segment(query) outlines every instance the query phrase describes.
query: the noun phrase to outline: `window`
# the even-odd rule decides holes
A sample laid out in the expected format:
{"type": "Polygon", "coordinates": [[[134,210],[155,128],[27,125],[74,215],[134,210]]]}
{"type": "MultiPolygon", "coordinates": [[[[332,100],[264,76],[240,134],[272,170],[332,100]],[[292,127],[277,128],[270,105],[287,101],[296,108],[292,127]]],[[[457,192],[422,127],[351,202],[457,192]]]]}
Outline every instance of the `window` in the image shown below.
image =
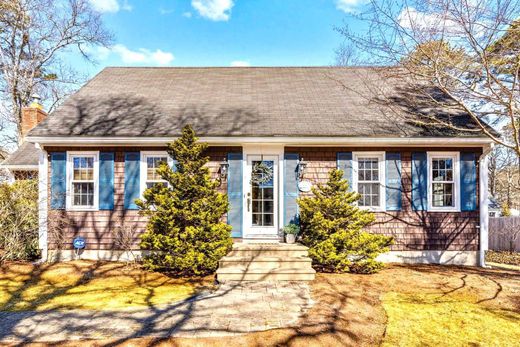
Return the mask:
{"type": "Polygon", "coordinates": [[[98,203],[98,172],[99,168],[98,157],[98,152],[80,152],[74,153],[68,152],[67,171],[67,175],[68,179],[67,206],[68,209],[87,210],[97,209],[98,203]]]}
{"type": "Polygon", "coordinates": [[[429,209],[433,211],[457,211],[459,208],[459,157],[458,153],[448,152],[435,152],[437,153],[428,152],[428,169],[429,173],[428,188],[428,193],[429,209]]]}
{"type": "Polygon", "coordinates": [[[146,189],[151,187],[156,184],[166,184],[166,181],[161,178],[157,171],[161,164],[161,163],[165,162],[172,166],[172,161],[168,154],[162,151],[156,152],[141,152],[142,157],[141,162],[141,195],[146,189]]]}
{"type": "Polygon", "coordinates": [[[384,180],[384,153],[374,152],[368,152],[364,153],[354,153],[354,170],[353,185],[354,189],[362,196],[358,202],[358,206],[375,210],[383,210],[384,208],[385,197],[384,180]]]}

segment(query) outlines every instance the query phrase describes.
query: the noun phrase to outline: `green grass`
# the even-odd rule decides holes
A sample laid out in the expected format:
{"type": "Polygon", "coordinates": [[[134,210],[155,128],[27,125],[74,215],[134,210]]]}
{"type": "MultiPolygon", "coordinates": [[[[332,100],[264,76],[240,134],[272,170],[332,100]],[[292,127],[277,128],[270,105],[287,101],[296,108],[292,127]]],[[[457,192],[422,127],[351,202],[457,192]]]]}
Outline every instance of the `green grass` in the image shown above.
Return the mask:
{"type": "Polygon", "coordinates": [[[185,299],[193,295],[202,286],[210,284],[209,279],[199,281],[184,279],[173,279],[162,274],[145,271],[137,267],[130,267],[120,263],[100,263],[85,261],[76,261],[48,265],[36,266],[24,263],[8,263],[0,266],[0,310],[7,311],[43,310],[57,309],[62,310],[76,309],[113,310],[150,307],[185,299]]]}

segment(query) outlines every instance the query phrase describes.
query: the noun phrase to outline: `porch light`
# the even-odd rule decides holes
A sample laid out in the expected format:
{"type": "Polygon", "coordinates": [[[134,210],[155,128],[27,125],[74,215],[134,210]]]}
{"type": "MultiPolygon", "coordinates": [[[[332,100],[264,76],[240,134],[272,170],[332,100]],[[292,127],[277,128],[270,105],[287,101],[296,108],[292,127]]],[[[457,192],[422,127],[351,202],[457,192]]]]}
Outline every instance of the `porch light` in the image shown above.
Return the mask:
{"type": "Polygon", "coordinates": [[[222,179],[226,179],[227,177],[229,165],[229,163],[226,158],[224,160],[220,162],[220,170],[219,168],[220,178],[222,179]]]}
{"type": "Polygon", "coordinates": [[[301,158],[298,163],[297,170],[297,174],[299,179],[302,179],[305,173],[307,165],[307,161],[306,163],[303,158],[301,158]]]}

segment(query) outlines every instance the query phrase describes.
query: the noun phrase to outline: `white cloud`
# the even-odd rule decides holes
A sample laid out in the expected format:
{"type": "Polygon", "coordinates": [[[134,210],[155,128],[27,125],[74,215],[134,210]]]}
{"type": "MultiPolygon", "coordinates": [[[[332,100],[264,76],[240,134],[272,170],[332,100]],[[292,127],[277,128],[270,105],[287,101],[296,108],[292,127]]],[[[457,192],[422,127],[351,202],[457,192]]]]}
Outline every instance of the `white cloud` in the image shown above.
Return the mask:
{"type": "Polygon", "coordinates": [[[131,65],[137,64],[138,65],[157,65],[162,66],[169,65],[175,58],[172,53],[163,51],[160,48],[153,51],[144,48],[140,48],[136,50],[132,50],[121,44],[117,44],[109,48],[103,47],[98,47],[95,54],[97,59],[101,60],[105,60],[114,55],[118,57],[123,63],[131,65]]]}
{"type": "Polygon", "coordinates": [[[191,2],[192,6],[201,16],[209,19],[215,21],[227,21],[230,16],[231,9],[234,5],[233,0],[192,0],[191,2]]]}
{"type": "Polygon", "coordinates": [[[190,18],[192,17],[192,13],[190,12],[184,12],[182,15],[183,17],[190,18]]]}
{"type": "Polygon", "coordinates": [[[232,61],[230,64],[230,66],[235,67],[247,67],[251,66],[250,62],[246,61],[245,61],[235,60],[237,61],[232,61]]]}
{"type": "Polygon", "coordinates": [[[173,13],[174,11],[173,9],[169,9],[161,8],[160,7],[159,12],[161,15],[165,15],[173,13]]]}
{"type": "Polygon", "coordinates": [[[124,1],[123,6],[122,4],[121,8],[126,11],[131,11],[133,10],[133,6],[131,5],[126,1],[124,1]]]}
{"type": "Polygon", "coordinates": [[[436,13],[432,12],[430,13],[420,12],[412,7],[404,7],[397,19],[402,28],[411,29],[415,31],[420,31],[433,33],[442,31],[448,34],[452,34],[463,31],[462,26],[458,23],[455,20],[448,12],[444,13],[436,13]]]}
{"type": "Polygon", "coordinates": [[[368,1],[366,0],[336,0],[336,8],[346,13],[351,13],[356,12],[358,6],[359,6],[366,3],[368,1]]]}
{"type": "Polygon", "coordinates": [[[104,13],[115,13],[119,11],[120,10],[130,11],[134,8],[126,1],[124,1],[120,6],[120,3],[116,0],[89,0],[94,9],[99,12],[104,13]]]}

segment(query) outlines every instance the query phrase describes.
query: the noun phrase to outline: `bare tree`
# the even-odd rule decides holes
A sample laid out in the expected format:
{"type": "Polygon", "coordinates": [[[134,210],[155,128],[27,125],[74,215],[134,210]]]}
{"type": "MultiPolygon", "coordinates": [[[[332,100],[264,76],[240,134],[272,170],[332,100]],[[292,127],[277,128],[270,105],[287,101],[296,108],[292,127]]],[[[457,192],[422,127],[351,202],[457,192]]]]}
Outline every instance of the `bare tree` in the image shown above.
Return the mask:
{"type": "Polygon", "coordinates": [[[134,261],[134,263],[137,259],[136,255],[132,252],[135,247],[135,243],[137,236],[137,226],[126,223],[124,219],[120,218],[117,222],[114,229],[112,231],[113,236],[116,249],[124,251],[126,256],[127,262],[134,261]]]}
{"type": "Polygon", "coordinates": [[[59,103],[61,99],[72,91],[83,81],[82,76],[65,63],[63,54],[75,50],[90,60],[86,50],[91,46],[101,45],[106,46],[111,42],[111,35],[105,30],[99,13],[93,10],[88,0],[66,0],[62,1],[46,0],[1,0],[0,5],[0,69],[1,73],[0,88],[0,97],[4,106],[3,114],[16,130],[15,135],[7,140],[15,143],[20,141],[20,124],[22,107],[27,105],[33,93],[38,93],[47,100],[50,111],[59,103]]]}
{"type": "Polygon", "coordinates": [[[423,112],[417,122],[423,126],[447,128],[457,132],[477,132],[489,137],[496,143],[514,151],[520,157],[520,45],[515,38],[520,38],[519,27],[517,20],[520,16],[520,2],[516,0],[406,0],[402,1],[370,0],[362,13],[353,16],[365,22],[368,29],[362,33],[351,31],[347,25],[336,29],[344,37],[346,43],[355,47],[358,52],[365,52],[358,58],[365,65],[398,67],[374,70],[379,73],[398,80],[401,85],[413,91],[422,100],[449,110],[448,114],[462,111],[469,114],[476,126],[470,129],[454,121],[457,117],[439,117],[433,113],[423,112]],[[511,126],[511,136],[503,137],[489,125],[499,129],[506,125],[511,126]],[[439,93],[449,97],[450,103],[439,97],[439,93]]]}

